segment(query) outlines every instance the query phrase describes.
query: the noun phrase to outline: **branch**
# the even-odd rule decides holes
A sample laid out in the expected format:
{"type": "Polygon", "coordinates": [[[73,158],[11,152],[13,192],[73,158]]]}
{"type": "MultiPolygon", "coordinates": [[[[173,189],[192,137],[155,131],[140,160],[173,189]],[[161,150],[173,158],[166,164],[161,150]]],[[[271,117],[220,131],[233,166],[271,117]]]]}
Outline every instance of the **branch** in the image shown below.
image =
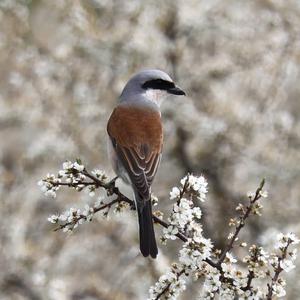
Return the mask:
{"type": "Polygon", "coordinates": [[[281,257],[278,258],[277,266],[275,267],[274,274],[271,281],[271,284],[268,284],[268,293],[266,297],[267,300],[272,300],[273,292],[273,288],[277,281],[278,281],[280,273],[284,270],[281,266],[281,263],[287,256],[288,247],[292,244],[293,241],[290,238],[287,242],[286,246],[282,249],[282,253],[281,257]]]}
{"type": "MultiPolygon", "coordinates": [[[[220,293],[227,289],[236,294],[247,291],[256,296],[258,289],[251,286],[254,278],[258,278],[256,265],[267,264],[266,257],[268,257],[261,247],[251,246],[249,250],[251,255],[244,258],[248,264],[248,274],[243,274],[239,271],[232,273],[235,268],[232,264],[237,261],[229,254],[236,240],[250,215],[260,215],[261,206],[258,200],[265,196],[263,189],[266,180],[262,180],[255,193],[248,196],[249,202],[247,206],[240,204],[236,209],[241,212],[239,218],[230,220],[230,225],[235,225],[235,230],[230,236],[230,241],[219,256],[210,239],[203,237],[200,223],[201,209],[194,206],[193,200],[205,201],[207,190],[207,182],[203,176],[195,176],[191,174],[186,176],[180,181],[181,187],[174,187],[170,194],[170,199],[175,201],[172,212],[167,222],[163,220],[158,215],[152,214],[153,221],[165,228],[163,238],[172,240],[176,237],[185,243],[179,253],[179,263],[173,266],[170,273],[167,277],[161,276],[157,285],[152,290],[153,299],[159,299],[168,292],[172,295],[185,288],[186,279],[179,277],[184,274],[188,275],[195,271],[204,274],[214,284],[213,280],[220,280],[218,288],[212,287],[211,293],[220,293]],[[216,261],[211,260],[215,250],[216,261]]],[[[67,162],[63,164],[63,170],[60,170],[57,177],[50,174],[39,184],[46,195],[55,197],[58,189],[62,186],[68,186],[79,191],[87,189],[92,193],[99,188],[105,189],[108,196],[116,196],[116,198],[104,204],[101,199],[95,202],[93,206],[86,205],[83,212],[73,208],[61,215],[50,217],[48,221],[59,224],[55,231],[62,229],[71,231],[85,221],[91,221],[94,214],[107,209],[105,216],[111,207],[116,205],[116,209],[121,209],[123,204],[129,205],[131,209],[135,209],[135,202],[122,194],[115,184],[116,178],[110,181],[102,171],[96,170],[90,173],[78,159],[75,163],[67,162]]],[[[272,264],[275,273],[268,287],[267,300],[279,294],[277,285],[280,285],[279,274],[286,269],[281,263],[285,260],[286,256],[291,255],[288,251],[288,245],[298,243],[298,239],[291,235],[289,242],[280,248],[282,255],[274,256],[278,259],[272,264]]]]}
{"type": "Polygon", "coordinates": [[[260,184],[260,185],[256,191],[254,197],[249,197],[249,204],[246,208],[246,210],[243,210],[243,214],[240,217],[234,233],[229,242],[221,254],[219,259],[217,263],[217,265],[221,265],[225,258],[227,253],[233,248],[234,243],[236,240],[241,230],[245,225],[245,220],[249,217],[251,212],[253,211],[255,203],[262,197],[261,193],[265,183],[265,179],[263,179],[260,184]]]}
{"type": "MultiPolygon", "coordinates": [[[[62,229],[70,225],[75,224],[81,220],[83,220],[81,219],[87,220],[87,216],[82,214],[81,214],[78,216],[76,215],[74,220],[70,222],[67,222],[64,224],[59,225],[58,227],[53,230],[56,231],[57,231],[62,229]]],[[[94,213],[96,213],[107,208],[110,209],[111,206],[117,203],[124,201],[125,200],[120,200],[119,197],[106,204],[101,206],[98,208],[94,209],[94,213]]]]}
{"type": "MultiPolygon", "coordinates": [[[[165,293],[167,293],[171,286],[172,282],[171,282],[169,283],[168,283],[164,289],[159,293],[155,299],[155,300],[159,300],[165,293]]],[[[179,277],[185,273],[185,269],[183,269],[178,273],[176,274],[177,278],[177,281],[179,277]]]]}
{"type": "MultiPolygon", "coordinates": [[[[92,186],[96,189],[99,188],[104,188],[109,196],[113,195],[117,195],[117,198],[113,200],[106,204],[94,209],[93,213],[96,213],[105,209],[110,208],[115,204],[124,202],[128,204],[133,208],[135,207],[134,201],[123,195],[115,185],[116,178],[106,183],[101,180],[84,169],[82,172],[82,174],[92,180],[91,182],[84,181],[80,181],[76,183],[72,183],[53,181],[47,179],[43,181],[51,183],[54,187],[67,186],[75,188],[79,186],[85,186],[83,187],[92,186]]],[[[81,214],[73,216],[75,217],[71,222],[67,222],[58,226],[58,227],[53,230],[57,231],[64,228],[76,223],[82,219],[87,220],[87,216],[82,214],[81,214]]],[[[154,222],[160,224],[162,227],[167,228],[170,226],[169,224],[153,214],[152,217],[154,222]]],[[[205,262],[206,262],[213,267],[219,269],[217,270],[222,271],[221,267],[210,259],[206,259],[205,262]]],[[[181,232],[178,232],[176,235],[181,241],[186,242],[188,241],[188,237],[181,232]]],[[[186,191],[187,185],[185,184],[180,194],[181,199],[186,191]]],[[[71,171],[75,174],[77,173],[76,169],[71,171]]]]}

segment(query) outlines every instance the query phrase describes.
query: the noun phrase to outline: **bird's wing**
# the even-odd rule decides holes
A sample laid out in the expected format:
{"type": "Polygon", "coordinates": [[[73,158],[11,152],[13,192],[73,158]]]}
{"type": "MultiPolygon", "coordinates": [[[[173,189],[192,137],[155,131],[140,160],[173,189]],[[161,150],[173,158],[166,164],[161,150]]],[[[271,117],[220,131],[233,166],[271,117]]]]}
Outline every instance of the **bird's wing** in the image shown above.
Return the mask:
{"type": "Polygon", "coordinates": [[[109,120],[107,130],[112,142],[114,148],[120,160],[125,168],[131,180],[133,186],[140,195],[142,199],[147,200],[150,198],[150,187],[152,183],[160,162],[161,156],[163,138],[161,121],[159,113],[152,110],[126,106],[118,106],[113,112],[109,120]]]}

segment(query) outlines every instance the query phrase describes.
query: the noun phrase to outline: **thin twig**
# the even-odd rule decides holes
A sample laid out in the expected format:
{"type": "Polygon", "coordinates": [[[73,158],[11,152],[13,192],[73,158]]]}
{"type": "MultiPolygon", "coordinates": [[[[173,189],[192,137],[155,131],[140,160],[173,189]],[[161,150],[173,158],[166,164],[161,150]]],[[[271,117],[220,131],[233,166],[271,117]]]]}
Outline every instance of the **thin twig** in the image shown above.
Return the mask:
{"type": "MultiPolygon", "coordinates": [[[[159,300],[161,296],[163,296],[169,289],[172,283],[171,281],[156,297],[155,300],[159,300]]],[[[184,274],[185,270],[186,269],[182,269],[178,274],[177,272],[177,281],[179,277],[183,274],[184,274]]]]}
{"type": "MultiPolygon", "coordinates": [[[[74,223],[77,223],[79,220],[84,219],[86,220],[87,218],[88,217],[80,213],[79,217],[77,217],[75,221],[67,222],[64,224],[59,225],[58,227],[53,230],[56,231],[57,231],[62,229],[74,223]]],[[[121,200],[119,198],[115,198],[117,199],[113,200],[110,202],[99,207],[94,209],[94,213],[96,213],[107,208],[109,208],[116,203],[122,202],[123,200],[119,201],[121,200]]]]}
{"type": "Polygon", "coordinates": [[[260,185],[256,191],[255,195],[252,200],[250,198],[250,203],[247,207],[243,214],[240,218],[238,226],[237,226],[233,235],[228,244],[225,248],[221,254],[219,259],[217,263],[219,265],[221,265],[225,258],[227,253],[233,248],[233,245],[242,228],[245,226],[245,222],[246,220],[249,216],[252,210],[253,206],[261,197],[261,192],[265,183],[265,179],[263,179],[260,184],[260,185]]]}
{"type": "Polygon", "coordinates": [[[283,270],[282,266],[281,268],[281,263],[286,257],[288,248],[292,242],[291,238],[287,241],[287,245],[283,248],[282,252],[282,256],[278,258],[277,266],[276,266],[274,270],[274,274],[272,278],[271,284],[268,284],[268,289],[267,300],[272,300],[273,292],[273,287],[278,280],[280,274],[283,270]]]}
{"type": "Polygon", "coordinates": [[[251,290],[251,285],[253,278],[254,280],[255,275],[253,271],[249,271],[247,278],[247,282],[246,286],[241,288],[244,291],[251,290]]]}

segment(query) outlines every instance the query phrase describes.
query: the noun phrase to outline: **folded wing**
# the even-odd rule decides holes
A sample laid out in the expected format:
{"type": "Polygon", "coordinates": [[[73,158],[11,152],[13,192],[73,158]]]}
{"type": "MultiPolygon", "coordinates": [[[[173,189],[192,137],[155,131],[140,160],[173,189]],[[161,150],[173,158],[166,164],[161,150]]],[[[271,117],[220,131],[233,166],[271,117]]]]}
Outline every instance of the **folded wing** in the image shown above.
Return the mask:
{"type": "Polygon", "coordinates": [[[150,187],[156,174],[161,157],[162,145],[162,141],[163,137],[160,116],[159,112],[146,110],[141,108],[125,107],[120,106],[115,109],[110,118],[107,129],[113,145],[118,157],[121,161],[127,172],[131,180],[132,184],[143,197],[143,199],[149,199],[150,195],[150,187]]]}

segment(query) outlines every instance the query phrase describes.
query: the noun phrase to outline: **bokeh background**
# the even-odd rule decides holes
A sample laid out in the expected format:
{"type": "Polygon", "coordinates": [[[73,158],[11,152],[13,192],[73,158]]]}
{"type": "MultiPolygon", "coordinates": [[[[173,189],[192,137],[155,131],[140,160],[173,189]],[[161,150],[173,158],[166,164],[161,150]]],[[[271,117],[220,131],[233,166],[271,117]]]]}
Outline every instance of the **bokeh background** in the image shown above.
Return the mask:
{"type": "MultiPolygon", "coordinates": [[[[253,218],[241,238],[248,241],[271,247],[271,240],[278,231],[300,233],[300,120],[300,0],[169,0],[165,1],[79,0],[0,0],[0,277],[0,299],[62,299],[82,300],[113,299],[146,299],[149,288],[177,256],[180,243],[171,243],[167,246],[161,246],[159,258],[155,261],[139,256],[135,213],[130,211],[118,216],[111,213],[109,220],[97,219],[91,223],[80,226],[71,236],[52,231],[53,227],[47,221],[48,216],[72,206],[83,207],[88,198],[86,194],[60,190],[56,199],[46,199],[37,186],[37,181],[49,172],[57,172],[63,161],[80,157],[89,169],[100,168],[112,175],[106,154],[106,123],[124,85],[133,73],[145,68],[159,68],[168,72],[189,95],[185,99],[172,97],[163,104],[165,143],[163,158],[153,190],[161,200],[158,208],[166,212],[172,207],[168,197],[169,191],[187,171],[205,175],[209,183],[208,202],[203,206],[205,235],[212,238],[218,248],[224,245],[229,229],[227,225],[229,217],[234,215],[235,205],[243,199],[248,191],[255,189],[262,178],[266,177],[269,197],[264,203],[264,215],[259,218],[253,218]]],[[[300,267],[287,276],[287,299],[299,299],[300,287],[300,267]]],[[[180,299],[197,299],[202,284],[192,284],[180,299]]],[[[157,238],[161,233],[161,228],[156,227],[157,238]]]]}

